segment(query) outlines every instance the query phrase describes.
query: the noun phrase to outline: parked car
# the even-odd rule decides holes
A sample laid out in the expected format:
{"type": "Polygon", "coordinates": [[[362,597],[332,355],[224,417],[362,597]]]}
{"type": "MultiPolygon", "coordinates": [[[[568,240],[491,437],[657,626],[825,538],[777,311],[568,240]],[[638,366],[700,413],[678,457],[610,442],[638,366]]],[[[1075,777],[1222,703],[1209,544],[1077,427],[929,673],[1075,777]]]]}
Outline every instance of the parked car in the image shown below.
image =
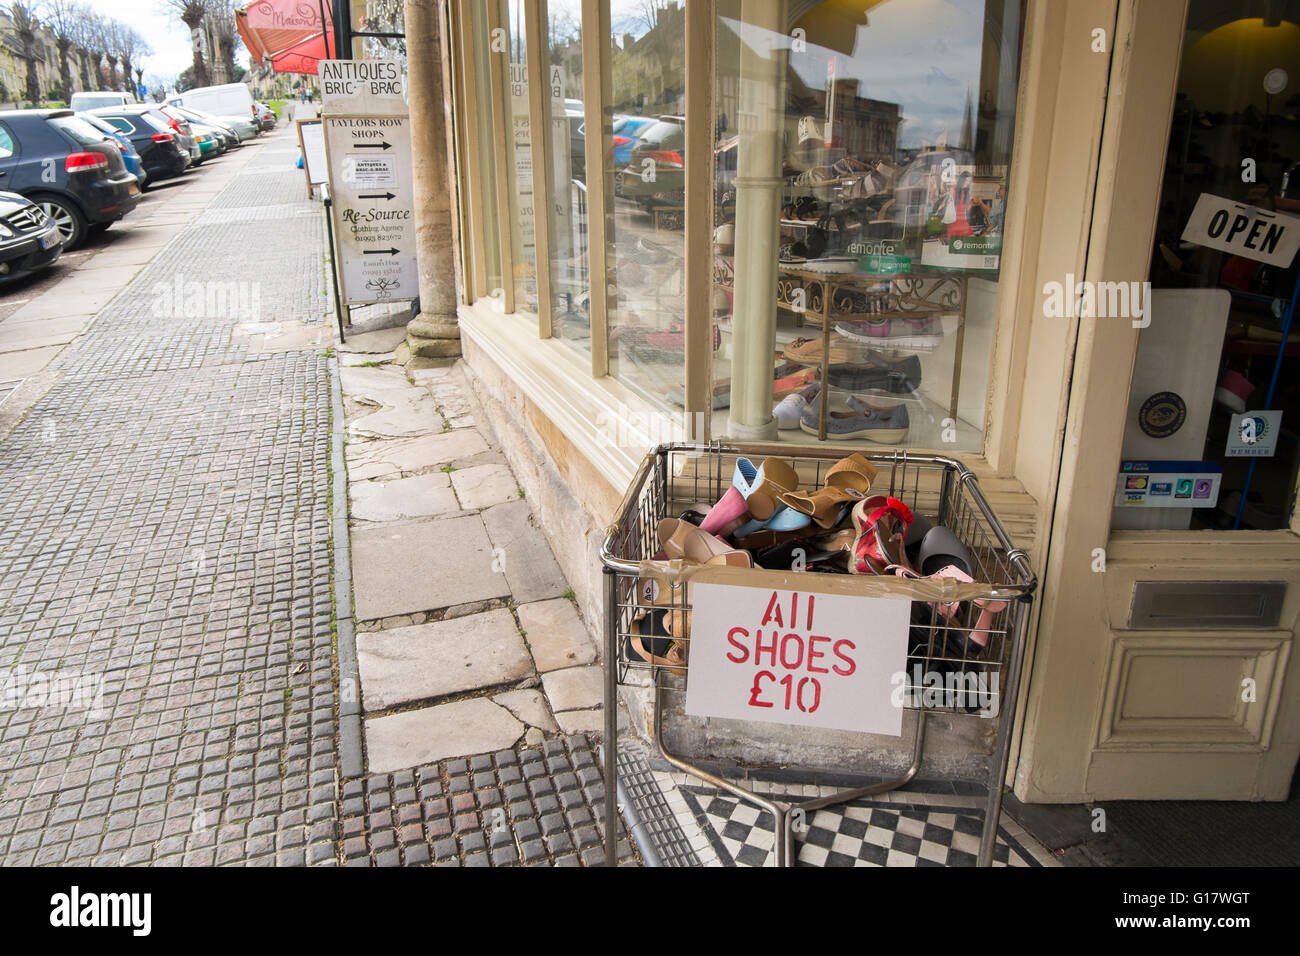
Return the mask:
{"type": "Polygon", "coordinates": [[[162,114],[147,106],[101,108],[93,112],[128,138],[141,157],[141,162],[151,181],[156,182],[181,175],[191,164],[190,154],[162,114]]]}
{"type": "Polygon", "coordinates": [[[128,170],[135,176],[142,191],[146,188],[148,173],[144,168],[139,154],[126,136],[116,128],[101,117],[89,112],[79,112],[78,116],[116,141],[121,149],[124,162],[128,170]]]}
{"type": "Polygon", "coordinates": [[[274,111],[267,105],[256,100],[254,104],[256,112],[256,116],[259,127],[264,130],[268,130],[273,129],[277,125],[278,117],[274,111]]]}
{"type": "Polygon", "coordinates": [[[219,127],[226,131],[238,141],[236,145],[240,145],[246,140],[251,139],[258,135],[258,129],[255,123],[249,120],[213,116],[209,113],[184,106],[173,106],[172,108],[185,117],[192,123],[196,120],[210,125],[219,127]]]}
{"type": "Polygon", "coordinates": [[[167,105],[183,106],[203,111],[219,118],[240,119],[257,127],[257,113],[248,87],[242,83],[228,83],[214,86],[195,88],[167,98],[167,105]]]}
{"type": "Polygon", "coordinates": [[[684,117],[665,116],[645,129],[632,147],[628,164],[619,177],[620,194],[637,201],[646,211],[652,211],[655,206],[682,206],[684,198],[684,117]]]}
{"type": "Polygon", "coordinates": [[[193,165],[198,166],[202,161],[202,152],[187,118],[173,107],[155,104],[152,108],[162,117],[190,153],[193,165]]]}
{"type": "Polygon", "coordinates": [[[192,131],[197,139],[202,135],[210,136],[215,144],[215,155],[222,155],[229,149],[239,144],[238,137],[227,128],[202,122],[192,118],[187,117],[192,131]]]}
{"type": "Polygon", "coordinates": [[[56,222],[44,213],[41,208],[19,194],[0,191],[0,284],[34,274],[58,261],[64,247],[63,237],[56,222]]]}
{"type": "Polygon", "coordinates": [[[123,106],[133,104],[135,100],[127,93],[115,91],[83,91],[73,93],[69,102],[69,108],[75,111],[82,112],[107,106],[123,106]]]}
{"type": "Polygon", "coordinates": [[[0,111],[0,186],[29,198],[58,225],[66,251],[80,246],[88,233],[101,231],[131,212],[139,202],[140,190],[134,176],[127,170],[118,144],[68,110],[35,109],[0,111]]]}

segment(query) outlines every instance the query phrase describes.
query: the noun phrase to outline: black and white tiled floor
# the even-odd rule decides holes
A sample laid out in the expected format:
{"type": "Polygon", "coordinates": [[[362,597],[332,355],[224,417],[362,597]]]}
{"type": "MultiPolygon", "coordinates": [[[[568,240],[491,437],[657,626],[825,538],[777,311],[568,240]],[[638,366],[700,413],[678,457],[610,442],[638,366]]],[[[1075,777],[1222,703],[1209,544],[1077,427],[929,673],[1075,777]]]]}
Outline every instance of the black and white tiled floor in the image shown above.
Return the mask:
{"type": "MultiPolygon", "coordinates": [[[[798,866],[975,866],[982,827],[983,801],[980,796],[902,790],[815,811],[795,823],[795,849],[798,866]]],[[[635,792],[624,783],[625,791],[631,793],[642,822],[642,838],[658,845],[668,839],[675,847],[689,845],[694,858],[685,863],[680,853],[660,853],[664,865],[742,866],[775,866],[772,814],[657,760],[634,757],[638,771],[635,792]],[[657,808],[667,807],[671,820],[662,819],[662,810],[650,811],[644,796],[651,786],[658,791],[657,808]]],[[[994,855],[994,866],[1059,866],[1051,854],[1004,812],[994,855]]],[[[836,787],[750,779],[744,785],[762,795],[787,802],[829,795],[836,787]]],[[[621,776],[626,781],[630,765],[621,759],[621,776]]]]}

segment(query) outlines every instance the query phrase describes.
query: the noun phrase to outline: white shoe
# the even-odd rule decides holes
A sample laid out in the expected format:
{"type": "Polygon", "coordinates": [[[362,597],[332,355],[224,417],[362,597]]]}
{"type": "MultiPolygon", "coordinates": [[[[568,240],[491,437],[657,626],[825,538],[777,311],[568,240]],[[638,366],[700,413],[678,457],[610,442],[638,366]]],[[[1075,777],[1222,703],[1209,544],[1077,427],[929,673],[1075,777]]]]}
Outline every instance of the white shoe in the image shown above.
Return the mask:
{"type": "Polygon", "coordinates": [[[799,429],[801,416],[811,400],[815,398],[820,389],[820,384],[815,382],[803,389],[787,396],[773,408],[773,415],[778,424],[778,429],[783,430],[799,429]]]}

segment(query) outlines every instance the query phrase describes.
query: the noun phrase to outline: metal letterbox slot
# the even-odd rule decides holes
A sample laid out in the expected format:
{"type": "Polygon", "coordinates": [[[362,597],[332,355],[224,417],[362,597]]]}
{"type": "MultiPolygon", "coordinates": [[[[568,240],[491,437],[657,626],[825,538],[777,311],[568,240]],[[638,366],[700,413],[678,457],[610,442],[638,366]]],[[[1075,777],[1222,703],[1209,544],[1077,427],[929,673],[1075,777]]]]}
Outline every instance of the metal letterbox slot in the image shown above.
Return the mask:
{"type": "Polygon", "coordinates": [[[1192,629],[1272,628],[1278,625],[1286,589],[1286,581],[1209,581],[1203,582],[1139,581],[1135,583],[1129,625],[1133,629],[1187,630],[1192,629]]]}

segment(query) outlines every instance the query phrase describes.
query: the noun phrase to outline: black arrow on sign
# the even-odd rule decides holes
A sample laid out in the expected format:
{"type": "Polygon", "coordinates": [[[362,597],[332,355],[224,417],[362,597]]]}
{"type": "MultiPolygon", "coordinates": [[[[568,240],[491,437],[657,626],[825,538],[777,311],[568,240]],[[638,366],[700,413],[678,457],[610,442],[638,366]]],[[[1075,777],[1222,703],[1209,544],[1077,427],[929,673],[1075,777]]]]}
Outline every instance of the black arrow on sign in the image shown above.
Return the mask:
{"type": "Polygon", "coordinates": [[[385,199],[390,200],[396,197],[390,191],[382,194],[360,194],[357,198],[364,199],[385,199]]]}
{"type": "Polygon", "coordinates": [[[363,254],[372,255],[385,255],[396,256],[400,251],[396,249],[392,248],[388,250],[363,250],[363,254]]]}
{"type": "Polygon", "coordinates": [[[354,148],[376,148],[386,150],[392,147],[386,141],[382,143],[374,143],[354,144],[354,148]]]}

